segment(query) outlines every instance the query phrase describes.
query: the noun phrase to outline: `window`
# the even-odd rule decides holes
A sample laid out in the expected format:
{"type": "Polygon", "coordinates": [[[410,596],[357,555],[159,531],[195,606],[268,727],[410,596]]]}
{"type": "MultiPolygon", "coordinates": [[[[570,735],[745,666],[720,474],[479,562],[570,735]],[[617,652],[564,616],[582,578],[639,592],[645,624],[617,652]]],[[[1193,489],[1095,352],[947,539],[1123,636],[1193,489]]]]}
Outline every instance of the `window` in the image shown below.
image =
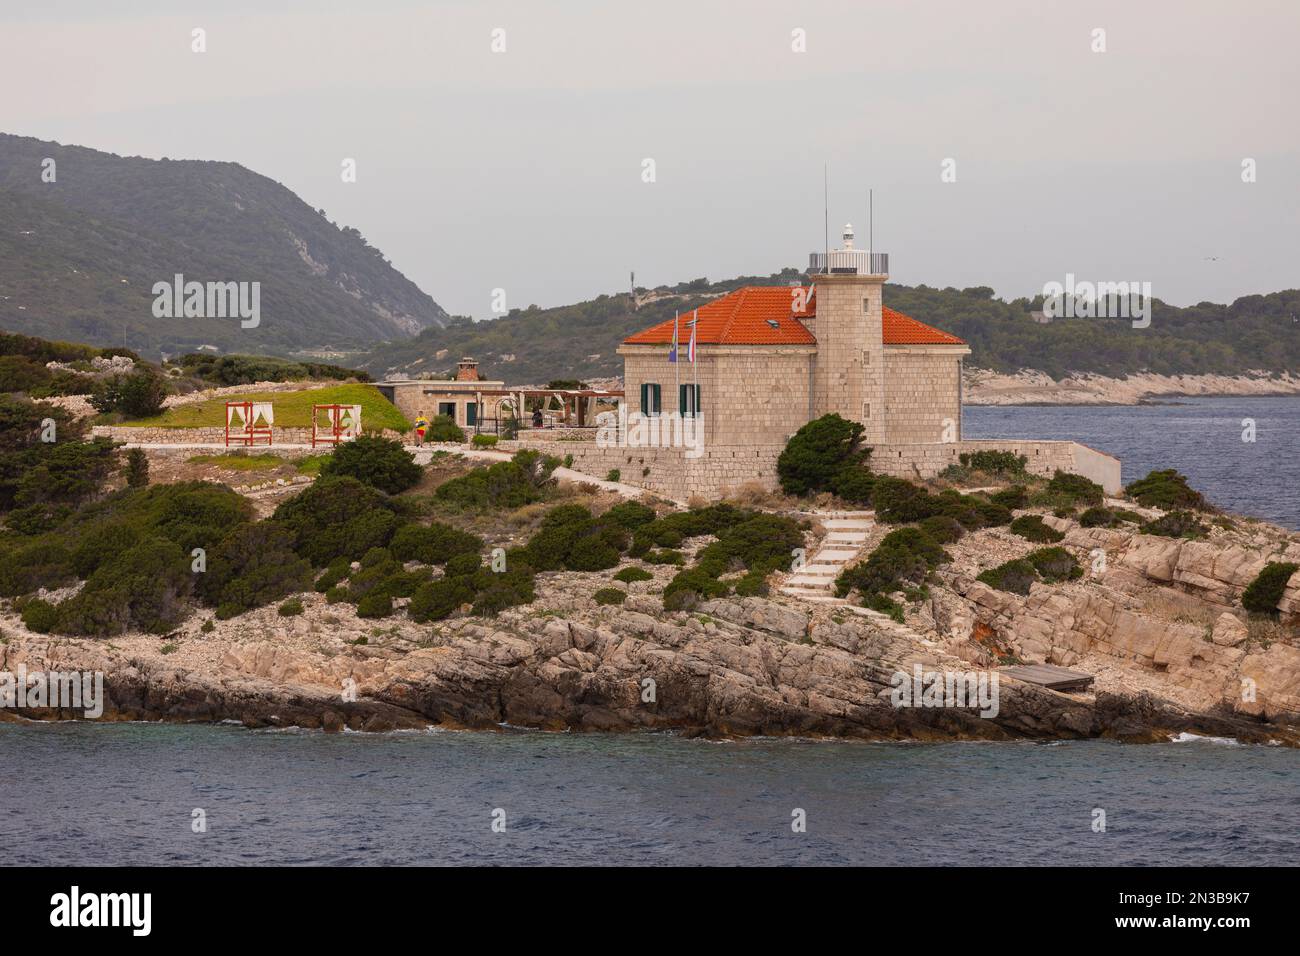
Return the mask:
{"type": "Polygon", "coordinates": [[[438,405],[438,414],[448,416],[454,421],[456,420],[456,402],[440,402],[438,405]]]}
{"type": "Polygon", "coordinates": [[[863,303],[863,309],[864,313],[868,313],[871,311],[870,300],[868,297],[864,297],[862,301],[863,303]]]}
{"type": "Polygon", "coordinates": [[[679,388],[678,405],[680,413],[683,417],[698,417],[701,413],[700,399],[701,395],[701,386],[682,384],[679,388]]]}
{"type": "Polygon", "coordinates": [[[657,383],[641,383],[640,408],[642,414],[648,416],[654,416],[659,414],[661,410],[661,386],[657,383]]]}
{"type": "Polygon", "coordinates": [[[870,403],[863,403],[862,410],[863,408],[862,415],[863,420],[869,420],[871,408],[870,407],[870,403]]]}
{"type": "Polygon", "coordinates": [[[466,405],[466,425],[473,426],[477,424],[478,416],[478,407],[477,403],[471,402],[466,405]]]}

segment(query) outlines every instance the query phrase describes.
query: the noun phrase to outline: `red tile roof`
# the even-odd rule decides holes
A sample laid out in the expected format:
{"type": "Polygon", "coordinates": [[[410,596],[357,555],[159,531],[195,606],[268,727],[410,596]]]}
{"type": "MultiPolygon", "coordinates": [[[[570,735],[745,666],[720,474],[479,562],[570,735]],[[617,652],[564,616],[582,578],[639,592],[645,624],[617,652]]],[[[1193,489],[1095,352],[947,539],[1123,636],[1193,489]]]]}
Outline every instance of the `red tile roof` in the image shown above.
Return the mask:
{"type": "MultiPolygon", "coordinates": [[[[796,287],[749,286],[734,291],[698,308],[697,342],[706,345],[816,345],[816,338],[799,319],[816,317],[815,290],[809,297],[803,311],[794,311],[796,287]]],[[[887,345],[932,344],[964,345],[963,340],[884,306],[883,313],[883,343],[887,345]]],[[[624,344],[672,344],[673,320],[667,320],[624,339],[624,344]]],[[[683,350],[689,341],[691,312],[680,316],[679,341],[683,350]]]]}

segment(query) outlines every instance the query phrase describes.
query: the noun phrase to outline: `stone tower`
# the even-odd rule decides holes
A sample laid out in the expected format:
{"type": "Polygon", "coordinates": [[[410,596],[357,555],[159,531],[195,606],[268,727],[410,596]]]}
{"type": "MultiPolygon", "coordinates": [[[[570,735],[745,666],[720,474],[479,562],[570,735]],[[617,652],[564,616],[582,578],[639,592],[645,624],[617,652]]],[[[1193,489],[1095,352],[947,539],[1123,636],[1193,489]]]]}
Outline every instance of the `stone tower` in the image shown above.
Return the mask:
{"type": "Polygon", "coordinates": [[[885,414],[882,286],[888,277],[888,255],[854,248],[854,235],[851,223],[844,228],[842,248],[826,253],[811,254],[809,272],[815,286],[815,318],[805,322],[818,340],[813,372],[813,396],[814,418],[833,412],[847,419],[861,422],[865,427],[863,442],[876,445],[885,441],[885,414]]]}

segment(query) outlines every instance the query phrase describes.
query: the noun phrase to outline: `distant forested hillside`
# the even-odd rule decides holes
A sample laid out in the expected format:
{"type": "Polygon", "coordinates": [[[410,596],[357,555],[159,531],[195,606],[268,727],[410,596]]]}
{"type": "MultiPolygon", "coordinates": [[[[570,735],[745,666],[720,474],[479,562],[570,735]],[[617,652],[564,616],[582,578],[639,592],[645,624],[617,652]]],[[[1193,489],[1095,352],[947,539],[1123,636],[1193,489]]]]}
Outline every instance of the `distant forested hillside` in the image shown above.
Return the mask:
{"type": "Polygon", "coordinates": [[[208,343],[230,352],[286,354],[301,350],[353,349],[405,337],[447,320],[445,311],[392,265],[354,229],[338,227],[283,186],[232,162],[145,160],[0,133],[0,328],[31,335],[131,348],[143,354],[188,352],[208,343]],[[177,272],[187,280],[261,282],[261,322],[257,328],[241,328],[238,319],[159,319],[152,312],[154,282],[171,281],[177,272]],[[42,180],[45,159],[54,159],[54,182],[42,180]]]}
{"type": "MultiPolygon", "coordinates": [[[[1300,371],[1300,290],[1244,297],[1229,305],[1206,303],[1184,309],[1154,302],[1150,328],[1135,330],[1127,320],[1075,319],[1040,325],[1030,320],[1029,312],[1041,308],[1041,299],[999,300],[989,288],[943,289],[886,284],[884,296],[888,306],[962,337],[973,347],[969,365],[1006,372],[1035,368],[1059,378],[1070,372],[1093,372],[1115,376],[1147,370],[1163,374],[1238,373],[1255,369],[1300,371]]],[[[413,339],[380,347],[359,363],[378,377],[389,371],[448,374],[462,354],[478,358],[486,375],[516,383],[538,383],[557,378],[585,378],[621,375],[622,364],[614,349],[630,333],[672,317],[674,310],[687,311],[721,293],[748,284],[784,284],[808,279],[792,268],[766,277],[749,276],[713,283],[700,279],[642,293],[639,311],[628,294],[608,295],[560,308],[515,310],[500,319],[478,322],[457,318],[444,328],[427,330],[413,339]]]]}

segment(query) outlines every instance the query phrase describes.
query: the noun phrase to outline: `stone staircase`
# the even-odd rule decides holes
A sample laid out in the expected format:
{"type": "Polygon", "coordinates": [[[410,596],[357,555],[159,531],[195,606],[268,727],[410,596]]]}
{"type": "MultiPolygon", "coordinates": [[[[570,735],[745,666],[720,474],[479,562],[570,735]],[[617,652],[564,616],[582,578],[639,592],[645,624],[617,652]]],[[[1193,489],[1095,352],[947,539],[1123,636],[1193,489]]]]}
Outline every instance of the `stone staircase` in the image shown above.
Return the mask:
{"type": "Polygon", "coordinates": [[[828,531],[818,550],[804,567],[790,576],[779,589],[781,593],[811,602],[843,605],[847,603],[845,599],[836,597],[833,588],[834,581],[843,568],[857,559],[874,524],[874,512],[844,512],[820,521],[828,531]]]}

